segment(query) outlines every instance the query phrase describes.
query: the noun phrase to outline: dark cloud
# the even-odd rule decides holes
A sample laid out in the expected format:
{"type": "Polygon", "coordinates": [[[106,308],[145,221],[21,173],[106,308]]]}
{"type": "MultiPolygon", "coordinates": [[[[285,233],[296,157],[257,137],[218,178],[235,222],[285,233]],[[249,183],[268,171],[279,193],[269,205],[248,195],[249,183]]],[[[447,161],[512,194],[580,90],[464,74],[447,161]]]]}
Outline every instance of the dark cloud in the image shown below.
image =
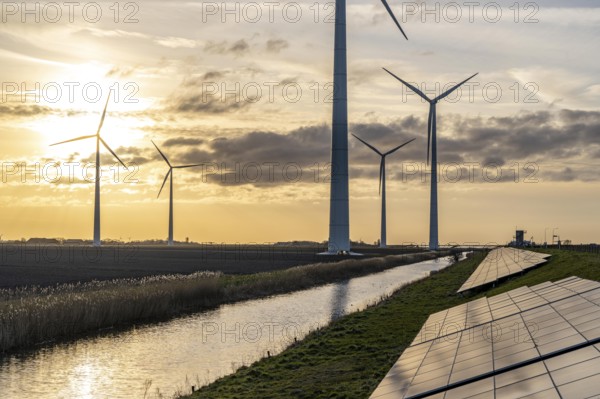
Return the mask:
{"type": "Polygon", "coordinates": [[[231,43],[227,41],[215,42],[211,41],[207,42],[204,48],[205,52],[213,54],[232,54],[235,56],[241,56],[246,54],[250,51],[250,46],[245,39],[241,39],[231,43]]]}
{"type": "Polygon", "coordinates": [[[521,165],[530,161],[539,168],[539,176],[541,180],[564,181],[579,180],[583,181],[600,180],[600,175],[594,169],[577,163],[593,159],[595,154],[600,150],[600,111],[561,110],[553,113],[545,111],[529,113],[523,113],[509,117],[456,119],[445,123],[443,117],[438,148],[442,161],[447,161],[447,156],[459,155],[466,161],[509,166],[516,161],[521,165]],[[453,135],[443,134],[447,131],[453,131],[453,135]]]}
{"type": "Polygon", "coordinates": [[[198,76],[189,76],[184,78],[180,85],[180,88],[188,89],[198,87],[196,88],[200,88],[204,85],[222,81],[223,79],[228,73],[227,71],[210,70],[210,71],[205,72],[198,76]]]}
{"type": "MultiPolygon", "coordinates": [[[[160,159],[158,154],[154,155],[151,151],[157,152],[154,148],[143,148],[118,146],[120,147],[111,147],[123,162],[127,165],[134,164],[138,166],[149,163],[155,160],[160,159]]],[[[91,153],[84,156],[78,152],[72,152],[68,158],[68,162],[78,162],[84,165],[96,164],[95,153],[91,153]]],[[[103,167],[118,164],[118,160],[103,147],[101,145],[100,163],[103,167]]],[[[90,168],[90,173],[92,173],[90,168]]]]}
{"type": "Polygon", "coordinates": [[[227,47],[227,43],[226,41],[218,42],[209,41],[205,44],[204,49],[204,51],[208,53],[223,54],[226,52],[227,47]]]}
{"type": "Polygon", "coordinates": [[[172,96],[169,100],[170,104],[168,107],[171,111],[184,113],[217,114],[242,111],[245,110],[253,103],[247,99],[237,98],[234,96],[228,96],[217,94],[212,94],[201,89],[197,91],[172,96]]]}
{"type": "Polygon", "coordinates": [[[220,114],[247,110],[250,106],[258,100],[256,91],[250,90],[246,91],[240,81],[239,75],[252,77],[259,71],[254,68],[243,68],[238,74],[237,81],[234,75],[226,81],[222,78],[232,73],[225,71],[208,71],[199,76],[189,76],[183,79],[176,91],[165,100],[167,111],[186,113],[220,114]]]}
{"type": "Polygon", "coordinates": [[[187,163],[208,162],[219,162],[234,163],[238,162],[255,163],[295,163],[306,165],[318,162],[326,162],[329,158],[330,129],[325,125],[302,127],[286,134],[266,131],[254,131],[234,137],[220,137],[206,142],[210,150],[208,154],[204,151],[194,150],[186,151],[183,156],[183,160],[187,163]]]}
{"type": "MultiPolygon", "coordinates": [[[[325,125],[318,125],[299,128],[286,134],[266,131],[253,131],[234,137],[219,137],[210,141],[203,141],[209,149],[187,148],[178,154],[179,163],[186,164],[206,163],[208,169],[199,169],[192,173],[203,173],[207,181],[225,185],[236,185],[251,184],[257,186],[265,186],[284,183],[290,181],[286,176],[294,176],[301,171],[298,181],[310,182],[314,180],[319,167],[324,168],[329,160],[330,129],[325,125]],[[258,179],[247,176],[254,176],[259,169],[262,177],[258,179]],[[238,173],[225,173],[235,171],[238,173]]],[[[173,139],[180,143],[188,140],[173,139]]]]}
{"type": "MultiPolygon", "coordinates": [[[[600,180],[600,173],[586,165],[577,164],[581,160],[596,159],[600,153],[600,146],[597,142],[600,134],[600,112],[564,111],[552,113],[548,112],[522,113],[512,117],[462,118],[457,116],[439,117],[438,144],[438,157],[441,168],[447,168],[450,174],[459,172],[464,176],[468,176],[473,166],[481,182],[514,182],[513,166],[516,161],[521,169],[528,161],[537,168],[536,177],[541,181],[600,180]],[[502,172],[496,177],[496,171],[502,172]]],[[[221,138],[208,142],[211,162],[254,162],[258,163],[275,162],[282,164],[293,162],[305,167],[317,163],[325,164],[329,162],[331,134],[330,126],[320,125],[303,127],[286,134],[275,132],[249,132],[233,138],[221,138]]],[[[413,138],[417,139],[390,157],[387,165],[395,165],[390,172],[390,176],[400,176],[402,163],[411,163],[425,170],[427,138],[425,117],[408,116],[389,123],[363,123],[351,125],[350,131],[370,143],[383,152],[413,138]]],[[[378,176],[379,157],[353,137],[349,136],[351,174],[352,178],[378,176]]],[[[186,158],[186,162],[201,162],[196,153],[186,158]]]]}
{"type": "Polygon", "coordinates": [[[289,47],[289,42],[283,39],[268,39],[266,43],[266,49],[268,52],[277,53],[289,47]]]}
{"type": "Polygon", "coordinates": [[[207,71],[202,77],[203,81],[219,79],[224,77],[225,75],[225,73],[221,71],[207,71]]]}
{"type": "Polygon", "coordinates": [[[232,44],[229,48],[228,51],[236,55],[242,55],[248,52],[250,47],[247,42],[243,39],[241,39],[232,44]]]}
{"type": "MultiPolygon", "coordinates": [[[[529,171],[534,170],[535,181],[600,181],[599,164],[594,164],[600,157],[600,145],[597,138],[600,133],[600,112],[558,111],[553,113],[546,112],[524,113],[510,117],[475,117],[463,118],[456,115],[439,116],[438,157],[440,165],[440,181],[454,183],[457,173],[461,175],[460,182],[466,181],[472,177],[475,183],[515,182],[515,166],[519,171],[519,181],[530,175],[529,171]]],[[[288,167],[291,174],[297,167],[302,170],[301,181],[309,184],[315,181],[317,169],[322,177],[329,175],[328,164],[330,160],[331,127],[323,124],[298,128],[289,132],[265,131],[238,132],[230,135],[222,133],[210,141],[194,130],[178,132],[161,145],[170,148],[168,156],[177,160],[177,164],[206,163],[212,165],[212,172],[205,175],[208,181],[221,185],[244,184],[266,187],[292,182],[284,176],[284,168],[288,167]],[[244,178],[244,168],[256,169],[255,165],[260,165],[263,177],[258,180],[244,178]],[[275,174],[272,179],[269,175],[270,167],[275,174]],[[222,174],[223,170],[230,171],[238,172],[222,174]]],[[[425,114],[421,117],[407,116],[388,123],[359,123],[350,125],[350,131],[384,152],[413,138],[417,139],[389,157],[387,163],[389,179],[417,182],[428,182],[430,167],[426,165],[427,143],[425,114]],[[407,167],[414,168],[419,172],[407,176],[403,175],[407,167]]],[[[351,178],[377,179],[380,157],[349,134],[349,162],[351,178]]],[[[120,148],[116,152],[128,160],[143,156],[147,162],[160,160],[154,148],[139,154],[134,149],[120,148]]],[[[200,168],[190,173],[203,173],[207,170],[200,168]]]]}
{"type": "Polygon", "coordinates": [[[198,138],[184,137],[179,137],[175,138],[169,139],[162,143],[162,146],[166,147],[181,146],[192,146],[201,144],[205,141],[203,140],[198,138]]]}
{"type": "Polygon", "coordinates": [[[492,155],[487,157],[483,160],[483,164],[488,165],[492,165],[503,166],[507,163],[506,162],[503,158],[497,155],[492,155]]]}
{"type": "Polygon", "coordinates": [[[296,77],[289,77],[281,80],[278,85],[282,87],[284,87],[288,85],[293,85],[298,83],[298,78],[296,77]]]}
{"type": "MultiPolygon", "coordinates": [[[[115,157],[103,148],[101,148],[100,161],[100,165],[103,167],[107,167],[111,165],[117,165],[118,161],[115,157]]],[[[78,162],[84,165],[91,165],[96,163],[95,153],[91,153],[86,156],[79,159],[74,158],[72,162],[78,162]]],[[[124,153],[115,150],[120,159],[127,165],[131,160],[127,157],[126,157],[124,153]]],[[[88,173],[93,174],[91,166],[88,173]]]]}

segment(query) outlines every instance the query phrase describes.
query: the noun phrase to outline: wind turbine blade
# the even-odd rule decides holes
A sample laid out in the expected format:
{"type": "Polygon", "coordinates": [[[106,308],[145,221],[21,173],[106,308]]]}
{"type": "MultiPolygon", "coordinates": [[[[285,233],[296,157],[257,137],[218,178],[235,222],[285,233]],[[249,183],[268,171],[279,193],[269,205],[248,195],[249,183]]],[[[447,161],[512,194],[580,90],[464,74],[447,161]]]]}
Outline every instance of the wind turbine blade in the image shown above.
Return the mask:
{"type": "Polygon", "coordinates": [[[151,141],[158,151],[167,164],[171,167],[172,167],[168,159],[167,158],[155,143],[151,140],[151,141]]]}
{"type": "Polygon", "coordinates": [[[96,134],[99,135],[101,129],[103,125],[104,120],[106,115],[106,112],[110,97],[110,89],[108,95],[108,96],[101,118],[96,134]]]}
{"type": "Polygon", "coordinates": [[[158,198],[159,198],[162,191],[164,187],[167,180],[172,172],[172,168],[170,168],[168,173],[166,174],[160,189],[158,194],[157,197],[158,198]]]}
{"type": "Polygon", "coordinates": [[[389,6],[386,0],[381,0],[384,6],[391,17],[400,31],[402,33],[406,40],[408,40],[407,36],[401,26],[390,7],[389,6]]]}
{"type": "Polygon", "coordinates": [[[102,143],[109,152],[126,168],[124,169],[128,169],[126,165],[123,162],[116,154],[107,144],[101,137],[99,138],[102,143]]]}
{"type": "Polygon", "coordinates": [[[373,146],[368,143],[357,136],[353,134],[351,135],[353,136],[365,145],[371,149],[378,154],[382,156],[383,156],[383,154],[373,146]]]}
{"type": "Polygon", "coordinates": [[[384,170],[384,157],[381,158],[380,166],[379,183],[379,195],[381,195],[382,183],[383,174],[384,170]]]}
{"type": "Polygon", "coordinates": [[[200,166],[204,165],[204,163],[202,163],[200,164],[185,165],[179,166],[175,166],[172,168],[188,168],[200,166]]]}
{"type": "Polygon", "coordinates": [[[432,119],[433,117],[433,108],[435,107],[435,103],[431,103],[430,106],[429,114],[428,119],[428,129],[427,150],[427,165],[429,165],[430,146],[431,142],[432,119]]]}
{"type": "Polygon", "coordinates": [[[446,97],[451,93],[457,89],[459,87],[477,75],[479,74],[477,73],[475,73],[475,74],[466,79],[453,87],[444,93],[443,93],[434,100],[434,101],[438,101],[446,97]]]}
{"type": "Polygon", "coordinates": [[[412,139],[402,144],[387,152],[383,155],[385,156],[389,155],[393,153],[404,146],[415,140],[415,138],[412,139]]]}
{"type": "Polygon", "coordinates": [[[94,137],[97,135],[85,135],[87,136],[83,136],[60,142],[50,144],[50,146],[53,146],[65,143],[81,140],[94,137]]]}
{"type": "Polygon", "coordinates": [[[420,90],[414,86],[403,80],[396,75],[385,68],[383,68],[384,70],[398,80],[409,88],[421,97],[428,102],[432,101],[420,90]]]}

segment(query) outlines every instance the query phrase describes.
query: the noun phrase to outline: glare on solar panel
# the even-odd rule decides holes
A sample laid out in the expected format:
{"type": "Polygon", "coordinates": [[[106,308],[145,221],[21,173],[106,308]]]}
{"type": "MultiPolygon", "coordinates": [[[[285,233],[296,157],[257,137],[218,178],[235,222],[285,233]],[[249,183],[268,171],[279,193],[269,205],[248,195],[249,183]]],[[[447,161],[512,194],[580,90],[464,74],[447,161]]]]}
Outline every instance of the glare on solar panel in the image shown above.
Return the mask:
{"type": "Polygon", "coordinates": [[[402,355],[373,393],[371,398],[389,399],[432,398],[506,398],[510,397],[555,398],[587,397],[600,394],[600,297],[600,283],[576,278],[569,278],[553,283],[544,283],[531,287],[523,287],[489,298],[481,298],[431,315],[411,345],[402,355]]]}

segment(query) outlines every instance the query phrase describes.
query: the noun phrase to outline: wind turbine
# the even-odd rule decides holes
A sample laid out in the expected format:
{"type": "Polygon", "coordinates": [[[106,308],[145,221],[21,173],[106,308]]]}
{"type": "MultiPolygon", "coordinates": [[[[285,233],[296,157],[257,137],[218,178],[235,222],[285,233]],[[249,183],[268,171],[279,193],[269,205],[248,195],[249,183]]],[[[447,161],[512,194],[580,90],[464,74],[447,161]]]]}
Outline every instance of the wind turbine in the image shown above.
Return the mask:
{"type": "Polygon", "coordinates": [[[127,170],[127,167],[116,154],[100,136],[100,131],[103,125],[106,114],[106,112],[110,97],[110,90],[107,99],[96,134],[83,136],[68,140],[52,144],[50,145],[52,146],[75,141],[91,138],[96,138],[96,167],[95,190],[94,219],[93,246],[101,246],[100,229],[100,153],[100,142],[127,170]]]}
{"type": "Polygon", "coordinates": [[[408,38],[402,28],[400,24],[395,16],[386,0],[381,0],[388,13],[406,40],[408,40],[408,38]]]}
{"type": "MultiPolygon", "coordinates": [[[[330,214],[329,227],[328,250],[325,254],[350,254],[349,215],[349,189],[348,166],[348,122],[347,99],[347,57],[346,34],[346,0],[335,0],[334,56],[333,89],[332,128],[331,163],[330,196],[330,214]]],[[[386,1],[382,0],[384,5],[405,37],[404,33],[386,1]]]]}
{"type": "Polygon", "coordinates": [[[379,192],[382,198],[381,211],[381,227],[380,248],[387,248],[386,235],[386,190],[385,186],[386,182],[385,165],[385,160],[387,156],[395,152],[399,149],[406,145],[415,140],[414,138],[402,144],[385,153],[381,153],[378,149],[368,143],[364,140],[357,136],[353,134],[353,136],[376,153],[381,157],[380,167],[379,184],[379,192]]]}
{"type": "Polygon", "coordinates": [[[173,245],[173,169],[189,168],[204,165],[202,164],[197,164],[177,166],[172,166],[169,160],[154,142],[152,141],[153,144],[162,157],[169,167],[169,170],[164,179],[161,187],[157,196],[158,199],[162,191],[168,178],[170,177],[170,188],[169,211],[168,245],[171,246],[173,245]]]}
{"type": "Polygon", "coordinates": [[[436,132],[437,128],[436,121],[436,104],[455,90],[478,74],[476,73],[435,98],[431,99],[427,96],[419,89],[403,80],[385,68],[382,68],[387,72],[425,100],[430,103],[428,122],[427,164],[429,164],[429,155],[431,151],[431,180],[430,203],[430,226],[429,249],[436,250],[439,248],[438,233],[438,212],[437,189],[437,139],[436,132]]]}

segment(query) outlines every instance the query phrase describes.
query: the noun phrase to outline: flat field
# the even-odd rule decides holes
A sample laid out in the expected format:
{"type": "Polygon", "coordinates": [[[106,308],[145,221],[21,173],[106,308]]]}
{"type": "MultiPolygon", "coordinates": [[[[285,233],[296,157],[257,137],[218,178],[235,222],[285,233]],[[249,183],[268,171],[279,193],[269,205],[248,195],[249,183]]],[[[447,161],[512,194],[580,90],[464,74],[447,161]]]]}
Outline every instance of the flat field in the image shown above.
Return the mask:
{"type": "MultiPolygon", "coordinates": [[[[286,269],[295,266],[323,262],[330,262],[342,260],[340,256],[324,256],[316,254],[324,251],[325,247],[261,245],[183,245],[170,247],[164,246],[126,244],[97,247],[78,245],[14,244],[1,243],[0,248],[0,288],[11,288],[34,285],[41,286],[49,286],[58,284],[108,280],[126,278],[138,278],[168,274],[189,274],[201,271],[221,272],[225,274],[249,274],[286,269]]],[[[420,252],[419,248],[389,248],[383,249],[369,247],[356,249],[367,257],[420,252]]]]}

